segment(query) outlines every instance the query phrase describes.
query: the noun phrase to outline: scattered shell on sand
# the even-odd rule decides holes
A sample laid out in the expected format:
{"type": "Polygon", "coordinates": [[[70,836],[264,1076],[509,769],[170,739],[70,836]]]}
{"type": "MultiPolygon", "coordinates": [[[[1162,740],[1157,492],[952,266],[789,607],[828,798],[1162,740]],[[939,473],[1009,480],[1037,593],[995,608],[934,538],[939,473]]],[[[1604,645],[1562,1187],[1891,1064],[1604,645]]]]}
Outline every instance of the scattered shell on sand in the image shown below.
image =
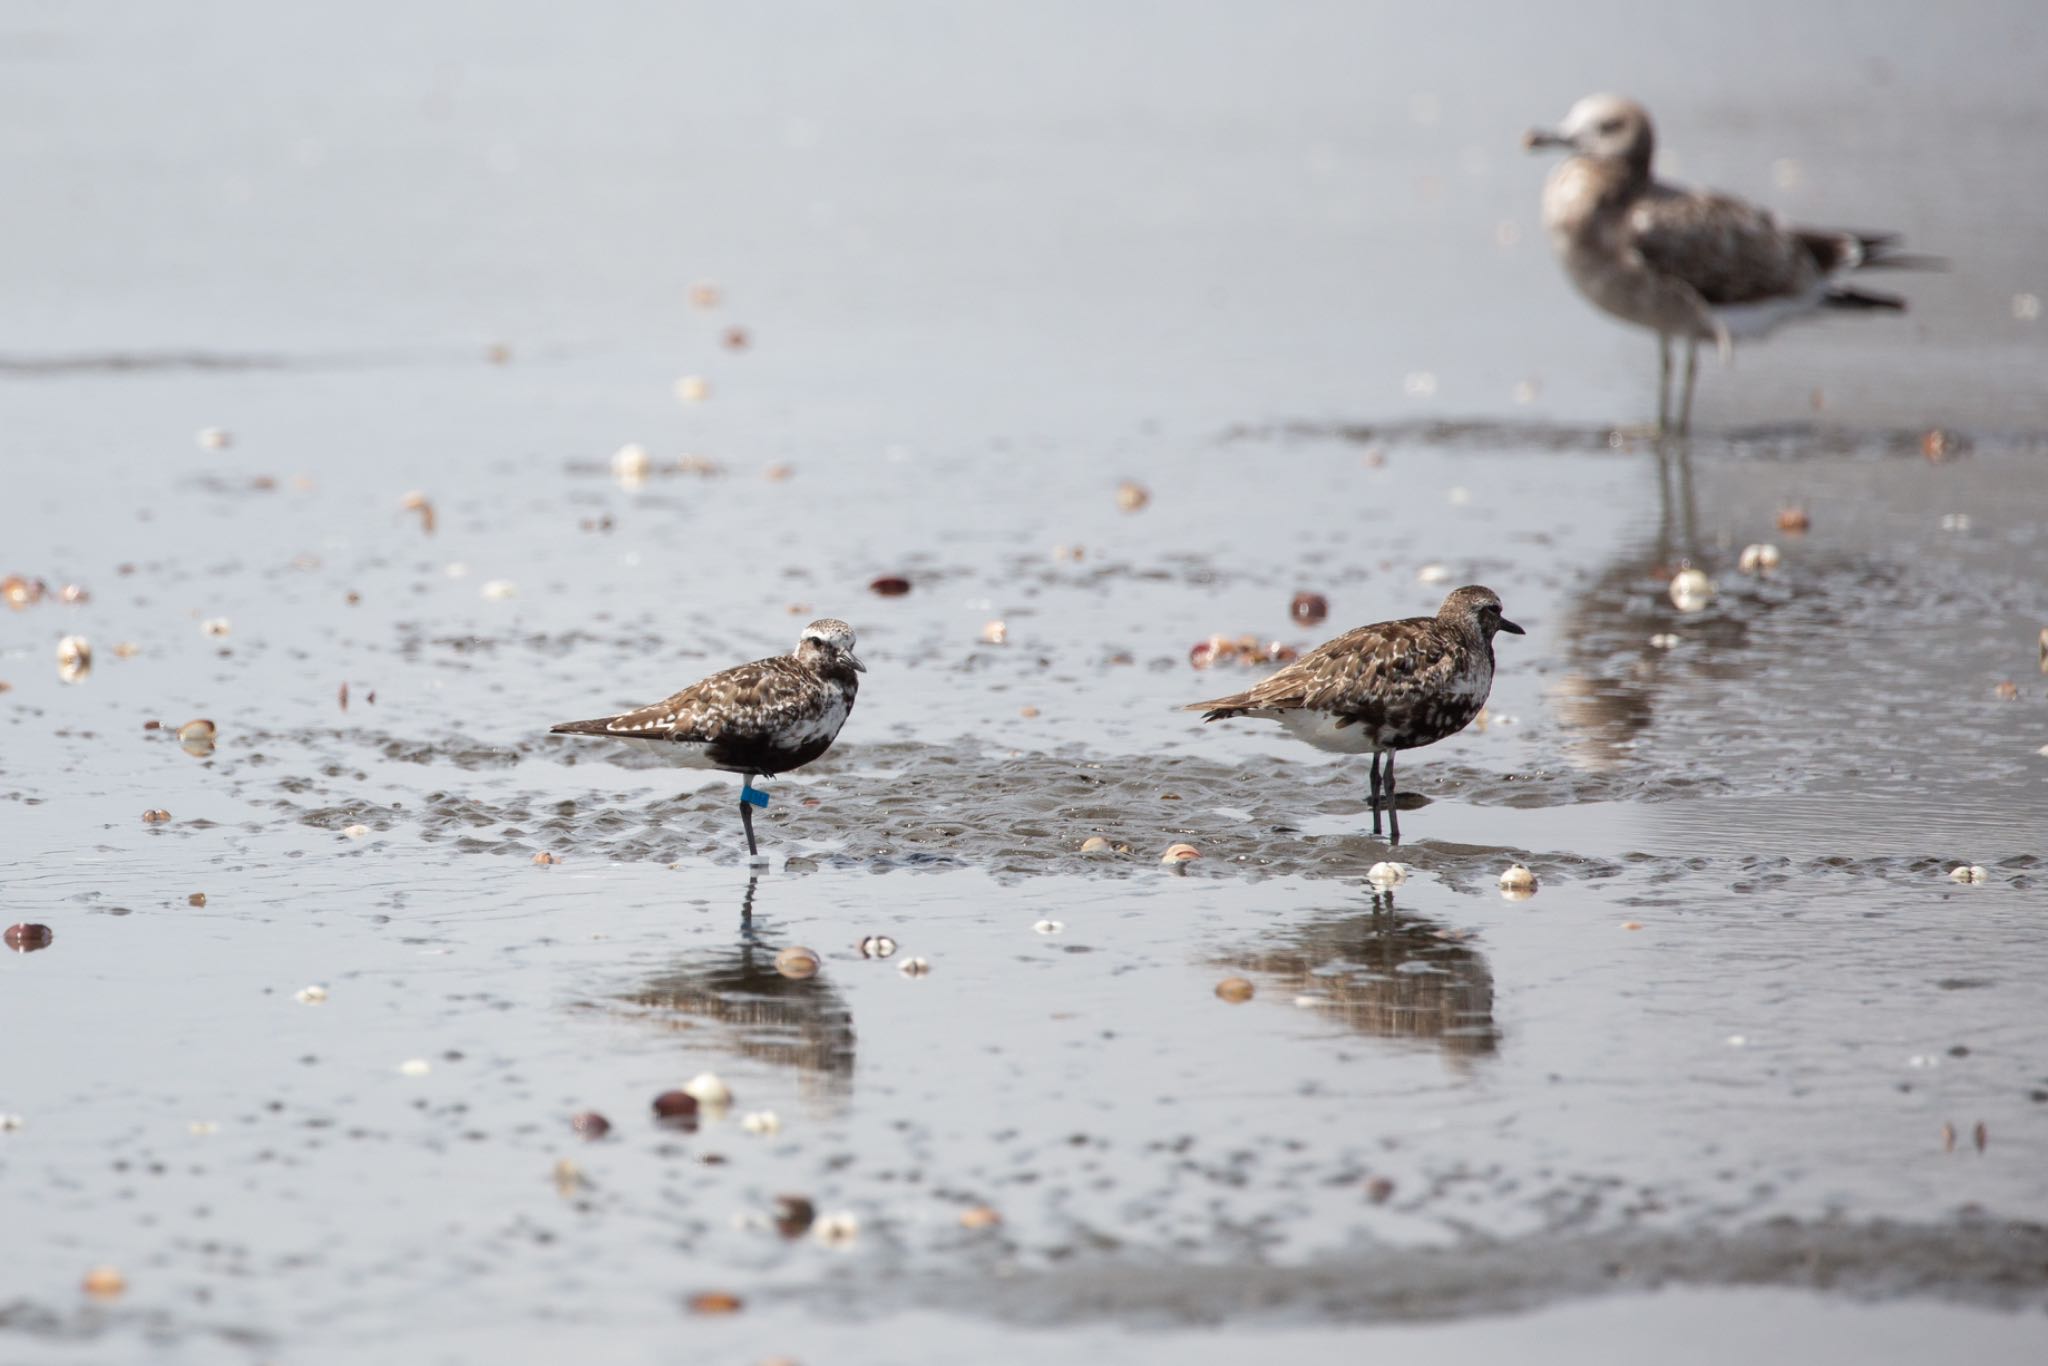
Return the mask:
{"type": "Polygon", "coordinates": [[[1409,875],[1409,866],[1396,862],[1383,861],[1375,863],[1367,872],[1367,881],[1377,888],[1384,890],[1399,886],[1406,881],[1409,875]]]}
{"type": "Polygon", "coordinates": [[[1132,512],[1144,508],[1150,501],[1149,491],[1143,486],[1132,481],[1126,480],[1119,484],[1116,497],[1118,505],[1123,511],[1132,512]]]}
{"type": "Polygon", "coordinates": [[[232,622],[226,617],[214,617],[203,620],[200,624],[200,629],[203,634],[210,637],[225,637],[232,633],[232,622]]]}
{"type": "Polygon", "coordinates": [[[1080,853],[1092,855],[1110,853],[1112,849],[1111,842],[1102,836],[1092,836],[1084,840],[1080,848],[1080,853]]]}
{"type": "Polygon", "coordinates": [[[1685,568],[1674,575],[1668,586],[1668,593],[1673,605],[1683,612],[1695,612],[1703,609],[1712,601],[1716,593],[1716,586],[1704,572],[1696,568],[1685,568]]]}
{"type": "Polygon", "coordinates": [[[697,1099],[683,1090],[670,1090],[658,1094],[651,1103],[653,1114],[660,1120],[694,1127],[701,1106],[697,1099]]]}
{"type": "Polygon", "coordinates": [[[986,622],[982,628],[980,637],[983,643],[994,645],[1002,645],[1007,643],[1007,627],[1004,621],[998,619],[986,622]]]}
{"type": "Polygon", "coordinates": [[[1220,981],[1214,989],[1214,993],[1219,999],[1235,1005],[1251,1000],[1255,990],[1253,984],[1245,978],[1233,976],[1220,981]]]}
{"type": "Polygon", "coordinates": [[[715,1291],[699,1293],[690,1299],[689,1308],[692,1313],[703,1315],[725,1315],[739,1312],[744,1306],[741,1298],[728,1292],[715,1291]]]}
{"type": "Polygon", "coordinates": [[[147,824],[160,824],[169,822],[172,818],[171,814],[168,810],[160,808],[146,809],[142,814],[142,820],[147,824]]]}
{"type": "Polygon", "coordinates": [[[1988,871],[1980,865],[1958,865],[1950,870],[1948,875],[1951,880],[1959,884],[1975,885],[1985,883],[1988,879],[1988,871]]]}
{"type": "Polygon", "coordinates": [[[314,1005],[324,1003],[329,999],[328,989],[324,985],[316,984],[309,984],[295,992],[295,999],[302,1004],[314,1005]]]}
{"type": "Polygon", "coordinates": [[[1165,864],[1182,864],[1200,857],[1200,853],[1194,846],[1184,843],[1176,843],[1169,846],[1161,856],[1160,863],[1165,864]]]}
{"type": "Polygon", "coordinates": [[[59,640],[56,655],[61,680],[67,683],[75,683],[89,676],[92,666],[92,650],[89,642],[84,636],[68,635],[59,640]]]}
{"type": "Polygon", "coordinates": [[[864,958],[877,959],[885,959],[893,955],[897,949],[896,941],[885,935],[871,935],[863,938],[859,944],[859,951],[864,958]]]}
{"type": "Polygon", "coordinates": [[[968,1208],[960,1212],[959,1221],[962,1227],[971,1230],[980,1230],[998,1226],[1003,1222],[1000,1213],[991,1207],[983,1205],[968,1208]]]}
{"type": "Polygon", "coordinates": [[[121,1296],[127,1288],[125,1277],[119,1269],[110,1265],[102,1265],[92,1268],[84,1277],[82,1288],[86,1294],[99,1299],[112,1299],[121,1296]]]}
{"type": "Polygon", "coordinates": [[[1047,918],[1035,922],[1032,928],[1036,934],[1051,936],[1061,934],[1065,927],[1062,921],[1047,918]]]}
{"type": "Polygon", "coordinates": [[[1296,593],[1290,603],[1289,613],[1292,620],[1300,625],[1316,625],[1325,620],[1329,612],[1329,605],[1326,597],[1318,593],[1303,591],[1296,593]]]}
{"type": "Polygon", "coordinates": [[[196,444],[203,449],[216,450],[225,449],[232,445],[233,439],[232,435],[227,429],[215,426],[201,428],[195,435],[196,444]]]}
{"type": "Polygon", "coordinates": [[[1775,545],[1764,543],[1747,545],[1740,554],[1738,565],[1741,572],[1749,574],[1766,575],[1773,573],[1781,564],[1781,553],[1775,545]]]}
{"type": "Polygon", "coordinates": [[[704,377],[695,375],[687,375],[678,379],[675,387],[677,396],[681,401],[693,403],[703,401],[710,396],[710,385],[704,377]]]}
{"type": "Polygon", "coordinates": [[[718,307],[722,301],[722,290],[717,284],[710,282],[698,282],[691,287],[688,296],[690,304],[694,307],[707,310],[718,307]]]}
{"type": "Polygon", "coordinates": [[[733,1100],[733,1094],[729,1086],[714,1073],[704,1072],[693,1078],[681,1088],[684,1093],[693,1098],[702,1106],[715,1110],[730,1106],[733,1100]]]}
{"type": "Polygon", "coordinates": [[[773,1218],[777,1232],[786,1238],[799,1237],[812,1227],[816,1216],[815,1207],[812,1201],[804,1196],[792,1194],[782,1194],[775,1197],[773,1218]]]}
{"type": "Polygon", "coordinates": [[[1640,931],[1643,927],[1642,922],[1630,920],[1622,922],[1620,928],[1626,931],[1640,931]]]}
{"type": "Polygon", "coordinates": [[[858,1237],[859,1225],[857,1218],[852,1213],[838,1212],[819,1217],[812,1226],[813,1236],[822,1244],[833,1247],[844,1247],[849,1245],[858,1237]]]}
{"type": "Polygon", "coordinates": [[[930,966],[928,960],[922,957],[913,957],[904,961],[899,967],[899,973],[908,978],[920,978],[929,974],[930,966]]]}
{"type": "Polygon", "coordinates": [[[2019,686],[2014,680],[2004,680],[1994,686],[1994,694],[1999,700],[2010,701],[2019,700],[2019,686]]]}
{"type": "Polygon", "coordinates": [[[650,452],[638,443],[630,443],[618,449],[611,458],[611,471],[622,484],[637,485],[645,482],[652,470],[653,460],[650,452]]]}
{"type": "Polygon", "coordinates": [[[1790,534],[1803,534],[1811,529],[1811,517],[1806,508],[1799,505],[1788,505],[1780,509],[1777,514],[1776,523],[1779,529],[1790,534]]]}
{"type": "Polygon", "coordinates": [[[548,851],[541,851],[534,854],[532,861],[536,866],[551,866],[558,862],[556,856],[548,851]]]}
{"type": "Polygon", "coordinates": [[[572,1198],[584,1189],[585,1183],[580,1167],[572,1160],[566,1157],[557,1160],[552,1169],[552,1178],[558,1195],[564,1198],[572,1198]]]}
{"type": "Polygon", "coordinates": [[[437,518],[433,503],[423,492],[416,490],[407,493],[401,500],[401,508],[419,513],[422,530],[424,534],[432,535],[436,529],[437,518]]]}
{"type": "Polygon", "coordinates": [[[721,337],[721,344],[729,350],[738,351],[747,349],[751,344],[751,335],[747,328],[737,326],[733,326],[726,329],[721,337]]]}
{"type": "Polygon", "coordinates": [[[889,575],[876,578],[869,585],[870,591],[880,596],[895,597],[906,595],[911,591],[911,583],[905,577],[889,575]]]}
{"type": "Polygon", "coordinates": [[[515,597],[518,591],[515,582],[504,579],[492,579],[483,584],[480,591],[482,597],[488,600],[505,600],[515,597]]]}
{"type": "Polygon", "coordinates": [[[572,1116],[570,1124],[573,1131],[588,1140],[593,1140],[604,1137],[612,1127],[609,1121],[600,1113],[593,1111],[585,1111],[572,1116]]]}
{"type": "Polygon", "coordinates": [[[1952,532],[1965,532],[1970,530],[1972,526],[1972,519],[1968,514],[1960,513],[1949,513],[1943,515],[1940,519],[1939,525],[1942,530],[1952,532]]]}
{"type": "Polygon", "coordinates": [[[749,1112],[741,1118],[741,1127],[748,1133],[760,1136],[772,1136],[780,1131],[781,1125],[778,1115],[774,1111],[764,1110],[749,1112]]]}
{"type": "Polygon", "coordinates": [[[9,926],[4,932],[4,943],[7,948],[18,953],[31,953],[47,948],[54,940],[53,931],[46,925],[24,922],[9,926]]]}
{"type": "Polygon", "coordinates": [[[1383,1176],[1376,1176],[1366,1181],[1365,1194],[1373,1204],[1384,1204],[1393,1194],[1396,1186],[1392,1180],[1383,1176]]]}
{"type": "Polygon", "coordinates": [[[345,827],[340,833],[346,838],[359,840],[366,837],[371,832],[369,826],[358,823],[345,827]]]}
{"type": "Polygon", "coordinates": [[[1502,873],[1497,881],[1502,889],[1516,888],[1533,888],[1536,884],[1536,877],[1525,865],[1514,864],[1502,873]]]}
{"type": "Polygon", "coordinates": [[[820,956],[812,949],[799,945],[782,948],[774,959],[776,969],[783,977],[795,980],[807,980],[816,976],[822,965],[820,956]]]}
{"type": "Polygon", "coordinates": [[[1673,633],[1658,633],[1651,636],[1648,643],[1654,648],[1662,650],[1669,650],[1675,648],[1680,642],[1680,637],[1673,633]]]}
{"type": "Polygon", "coordinates": [[[202,892],[196,892],[189,895],[187,899],[188,905],[195,907],[203,907],[207,905],[207,895],[202,892]]]}
{"type": "Polygon", "coordinates": [[[414,1058],[405,1061],[399,1065],[398,1071],[404,1076],[411,1078],[425,1077],[431,1073],[431,1064],[425,1059],[414,1058]]]}

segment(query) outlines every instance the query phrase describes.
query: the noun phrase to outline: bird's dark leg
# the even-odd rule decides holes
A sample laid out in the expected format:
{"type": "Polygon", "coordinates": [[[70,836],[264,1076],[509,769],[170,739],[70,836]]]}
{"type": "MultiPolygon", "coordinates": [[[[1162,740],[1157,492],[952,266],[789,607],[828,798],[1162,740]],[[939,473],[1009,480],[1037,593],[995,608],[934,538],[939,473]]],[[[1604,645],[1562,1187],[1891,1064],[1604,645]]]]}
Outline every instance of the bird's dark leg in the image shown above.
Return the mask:
{"type": "Polygon", "coordinates": [[[1660,434],[1670,431],[1670,391],[1673,375],[1673,361],[1669,334],[1660,332],[1658,336],[1660,363],[1660,374],[1658,392],[1658,408],[1657,429],[1660,434]]]}
{"type": "Polygon", "coordinates": [[[1381,833],[1381,751],[1374,750],[1370,775],[1370,802],[1373,824],[1372,833],[1377,836],[1381,833]]]}
{"type": "Polygon", "coordinates": [[[1677,428],[1679,434],[1688,434],[1690,427],[1690,417],[1697,371],[1698,338],[1690,337],[1687,344],[1687,358],[1683,388],[1683,396],[1677,428]]]}
{"type": "Polygon", "coordinates": [[[1387,809],[1389,828],[1389,839],[1391,844],[1398,845],[1400,838],[1394,769],[1395,751],[1390,749],[1387,753],[1387,759],[1384,777],[1384,796],[1387,809]]]}
{"type": "Polygon", "coordinates": [[[740,810],[748,844],[750,857],[758,857],[758,850],[754,833],[751,813],[752,807],[744,795],[747,789],[751,787],[755,774],[748,773],[743,776],[743,794],[740,801],[740,810]]]}

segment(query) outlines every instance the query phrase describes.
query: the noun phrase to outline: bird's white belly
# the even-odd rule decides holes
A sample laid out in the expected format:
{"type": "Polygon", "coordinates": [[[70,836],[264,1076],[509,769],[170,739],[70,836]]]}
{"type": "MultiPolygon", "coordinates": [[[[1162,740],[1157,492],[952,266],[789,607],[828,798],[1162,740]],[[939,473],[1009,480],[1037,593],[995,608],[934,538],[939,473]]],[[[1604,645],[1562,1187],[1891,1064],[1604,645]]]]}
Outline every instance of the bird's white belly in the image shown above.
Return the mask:
{"type": "Polygon", "coordinates": [[[1761,338],[1785,323],[1819,310],[1826,286],[1818,284],[1802,294],[1745,304],[1717,306],[1710,311],[1734,341],[1761,338]]]}
{"type": "Polygon", "coordinates": [[[1271,713],[1290,734],[1319,749],[1330,752],[1350,754],[1371,753],[1377,748],[1366,726],[1356,723],[1340,727],[1335,717],[1327,713],[1308,710],[1288,710],[1271,713]]]}

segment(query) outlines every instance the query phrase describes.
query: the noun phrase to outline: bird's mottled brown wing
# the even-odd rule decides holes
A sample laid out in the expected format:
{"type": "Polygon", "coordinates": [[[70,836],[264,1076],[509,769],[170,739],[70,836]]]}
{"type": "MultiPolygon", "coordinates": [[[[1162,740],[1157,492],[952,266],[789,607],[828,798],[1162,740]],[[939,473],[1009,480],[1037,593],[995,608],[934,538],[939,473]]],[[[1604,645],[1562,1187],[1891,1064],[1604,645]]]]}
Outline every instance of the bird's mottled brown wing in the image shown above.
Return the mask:
{"type": "Polygon", "coordinates": [[[723,670],[656,703],[612,717],[555,725],[554,732],[610,735],[632,738],[735,744],[763,742],[791,726],[824,713],[829,699],[817,680],[790,656],[777,656],[723,670]]]}
{"type": "Polygon", "coordinates": [[[1732,305],[1797,295],[1815,285],[1820,274],[1815,256],[1797,234],[1781,225],[1771,213],[1757,206],[1729,196],[1656,186],[1630,209],[1625,227],[1628,243],[1654,272],[1684,281],[1710,305],[1732,305]]]}
{"type": "Polygon", "coordinates": [[[1240,694],[1192,705],[1188,708],[1225,713],[1305,709],[1331,711],[1340,715],[1363,714],[1369,700],[1374,711],[1397,710],[1415,697],[1442,686],[1456,667],[1455,652],[1446,647],[1432,618],[1415,618],[1358,628],[1328,642],[1240,694]]]}

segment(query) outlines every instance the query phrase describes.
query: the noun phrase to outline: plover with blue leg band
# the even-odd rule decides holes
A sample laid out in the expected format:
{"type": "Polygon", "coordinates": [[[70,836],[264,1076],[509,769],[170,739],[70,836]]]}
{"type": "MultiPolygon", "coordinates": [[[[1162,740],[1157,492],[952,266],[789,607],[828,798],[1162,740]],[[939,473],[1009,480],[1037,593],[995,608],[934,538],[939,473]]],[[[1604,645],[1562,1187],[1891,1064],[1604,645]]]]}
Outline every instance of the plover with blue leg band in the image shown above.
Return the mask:
{"type": "Polygon", "coordinates": [[[1475,584],[1450,593],[1435,616],[1403,619],[1359,627],[1320,646],[1244,692],[1188,705],[1182,709],[1203,712],[1205,722],[1247,716],[1276,720],[1294,736],[1326,752],[1373,755],[1370,783],[1373,835],[1381,833],[1381,807],[1386,809],[1392,842],[1401,839],[1395,802],[1394,757],[1397,751],[1430,745],[1462,730],[1480,713],[1489,695],[1495,668],[1492,642],[1497,631],[1523,635],[1523,628],[1502,616],[1502,602],[1492,590],[1475,584]]]}
{"type": "Polygon", "coordinates": [[[1654,130],[1642,105],[1613,94],[1580,99],[1557,130],[1532,130],[1523,140],[1530,151],[1561,147],[1571,153],[1547,180],[1541,203],[1545,228],[1572,284],[1594,305],[1615,317],[1654,331],[1660,340],[1659,431],[1688,430],[1700,341],[1713,341],[1726,364],[1736,340],[1760,338],[1788,321],[1827,309],[1904,311],[1904,299],[1847,286],[1839,277],[1864,268],[1937,266],[1938,260],[1899,253],[1896,234],[1787,226],[1768,210],[1732,196],[1665,185],[1653,177],[1654,130]],[[1672,340],[1687,344],[1683,395],[1674,424],[1671,413],[1672,340]]]}
{"type": "Polygon", "coordinates": [[[752,810],[769,805],[768,794],[753,787],[754,778],[788,772],[816,760],[829,749],[852,710],[863,665],[854,653],[855,633],[845,621],[827,618],[806,625],[794,652],[726,669],[653,704],[614,716],[555,724],[550,733],[606,736],[667,745],[683,766],[742,774],[740,812],[751,859],[760,857],[753,829],[752,810]]]}

